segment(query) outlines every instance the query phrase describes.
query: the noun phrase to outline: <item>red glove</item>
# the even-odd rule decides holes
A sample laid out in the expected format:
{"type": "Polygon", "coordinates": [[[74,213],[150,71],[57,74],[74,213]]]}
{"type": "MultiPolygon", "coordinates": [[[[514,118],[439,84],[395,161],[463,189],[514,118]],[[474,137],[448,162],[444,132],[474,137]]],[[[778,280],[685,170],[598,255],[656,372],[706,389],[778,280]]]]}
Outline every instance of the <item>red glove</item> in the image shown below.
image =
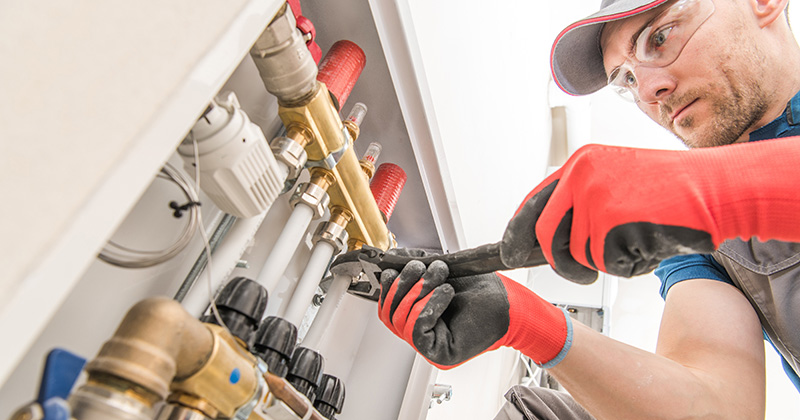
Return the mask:
{"type": "Polygon", "coordinates": [[[800,224],[796,221],[800,211],[800,172],[797,167],[800,160],[800,143],[798,138],[780,139],[685,151],[663,151],[591,145],[580,149],[557,171],[530,193],[508,225],[501,246],[504,262],[512,266],[524,260],[539,246],[554,269],[565,278],[581,283],[593,283],[597,271],[628,277],[649,272],[662,260],[679,254],[712,252],[725,240],[738,237],[800,241],[800,224]]]}
{"type": "MultiPolygon", "coordinates": [[[[379,302],[379,317],[392,332],[413,346],[416,351],[437,367],[445,369],[454,367],[484,352],[506,345],[517,349],[545,368],[553,367],[564,358],[571,345],[572,337],[572,323],[565,311],[547,302],[520,284],[496,273],[457,278],[448,278],[448,266],[440,261],[434,261],[427,269],[421,261],[412,261],[399,273],[394,270],[384,270],[381,275],[381,294],[379,302]]],[[[414,256],[415,251],[397,250],[414,256]]]]}

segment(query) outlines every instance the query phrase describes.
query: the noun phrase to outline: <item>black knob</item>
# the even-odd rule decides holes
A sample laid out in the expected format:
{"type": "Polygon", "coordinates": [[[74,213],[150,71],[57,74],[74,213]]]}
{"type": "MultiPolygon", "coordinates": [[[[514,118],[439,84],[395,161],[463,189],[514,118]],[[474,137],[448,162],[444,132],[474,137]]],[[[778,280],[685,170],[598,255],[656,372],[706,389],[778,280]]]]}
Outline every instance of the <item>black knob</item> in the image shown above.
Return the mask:
{"type": "Polygon", "coordinates": [[[325,373],[322,377],[321,383],[317,389],[316,394],[316,399],[313,406],[327,419],[333,419],[335,414],[341,413],[345,397],[345,387],[343,382],[338,378],[325,373]]]}
{"type": "MultiPolygon", "coordinates": [[[[268,297],[267,290],[255,281],[242,277],[236,277],[225,285],[215,300],[216,305],[221,319],[234,336],[240,339],[249,346],[252,338],[257,329],[266,308],[268,297]]],[[[218,324],[216,318],[212,312],[202,318],[203,322],[218,324]]]]}
{"type": "Polygon", "coordinates": [[[320,383],[324,366],[324,359],[318,352],[304,347],[297,347],[294,352],[290,362],[289,371],[286,378],[298,391],[306,396],[310,401],[314,401],[316,390],[320,383]]]}
{"type": "Polygon", "coordinates": [[[267,365],[268,369],[271,373],[280,377],[285,377],[289,370],[289,366],[297,341],[297,328],[291,323],[285,319],[273,316],[269,316],[264,320],[255,336],[253,347],[253,352],[263,360],[267,365]]]}

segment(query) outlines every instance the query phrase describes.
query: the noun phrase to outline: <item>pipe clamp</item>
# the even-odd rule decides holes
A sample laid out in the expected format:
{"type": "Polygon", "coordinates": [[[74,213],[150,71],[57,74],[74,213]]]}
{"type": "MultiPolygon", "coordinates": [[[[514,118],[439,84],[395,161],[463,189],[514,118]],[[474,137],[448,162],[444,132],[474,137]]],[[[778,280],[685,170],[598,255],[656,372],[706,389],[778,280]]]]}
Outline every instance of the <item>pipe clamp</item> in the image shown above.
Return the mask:
{"type": "Polygon", "coordinates": [[[314,167],[320,167],[331,170],[335,168],[342,157],[349,147],[352,141],[348,130],[345,126],[342,131],[345,140],[342,147],[338,150],[329,153],[327,156],[320,160],[314,161],[307,161],[305,166],[309,168],[314,167]]]}

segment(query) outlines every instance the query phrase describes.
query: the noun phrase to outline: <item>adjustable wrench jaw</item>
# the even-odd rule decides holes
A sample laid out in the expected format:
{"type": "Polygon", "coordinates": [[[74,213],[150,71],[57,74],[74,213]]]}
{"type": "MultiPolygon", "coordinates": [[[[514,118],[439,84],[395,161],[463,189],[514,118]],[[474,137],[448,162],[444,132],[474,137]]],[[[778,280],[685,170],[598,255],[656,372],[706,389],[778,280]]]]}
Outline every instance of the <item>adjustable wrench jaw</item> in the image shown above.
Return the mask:
{"type": "Polygon", "coordinates": [[[354,295],[374,301],[378,302],[380,294],[380,274],[383,269],[374,261],[379,261],[383,254],[381,250],[365,246],[361,250],[353,251],[341,255],[331,264],[330,272],[335,276],[344,276],[350,278],[350,285],[347,291],[354,295]]]}

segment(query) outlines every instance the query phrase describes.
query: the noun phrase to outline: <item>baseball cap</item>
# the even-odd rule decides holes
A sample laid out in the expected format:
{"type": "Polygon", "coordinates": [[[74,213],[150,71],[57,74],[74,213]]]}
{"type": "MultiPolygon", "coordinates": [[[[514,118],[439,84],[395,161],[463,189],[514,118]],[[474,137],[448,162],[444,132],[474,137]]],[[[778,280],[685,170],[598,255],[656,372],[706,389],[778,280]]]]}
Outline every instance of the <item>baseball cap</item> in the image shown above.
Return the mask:
{"type": "Polygon", "coordinates": [[[599,11],[568,26],[556,37],[551,52],[551,71],[556,84],[564,91],[572,95],[584,95],[592,93],[607,85],[607,78],[603,64],[602,52],[600,46],[600,37],[603,26],[607,22],[627,18],[647,11],[669,1],[670,0],[603,0],[599,11]]]}

